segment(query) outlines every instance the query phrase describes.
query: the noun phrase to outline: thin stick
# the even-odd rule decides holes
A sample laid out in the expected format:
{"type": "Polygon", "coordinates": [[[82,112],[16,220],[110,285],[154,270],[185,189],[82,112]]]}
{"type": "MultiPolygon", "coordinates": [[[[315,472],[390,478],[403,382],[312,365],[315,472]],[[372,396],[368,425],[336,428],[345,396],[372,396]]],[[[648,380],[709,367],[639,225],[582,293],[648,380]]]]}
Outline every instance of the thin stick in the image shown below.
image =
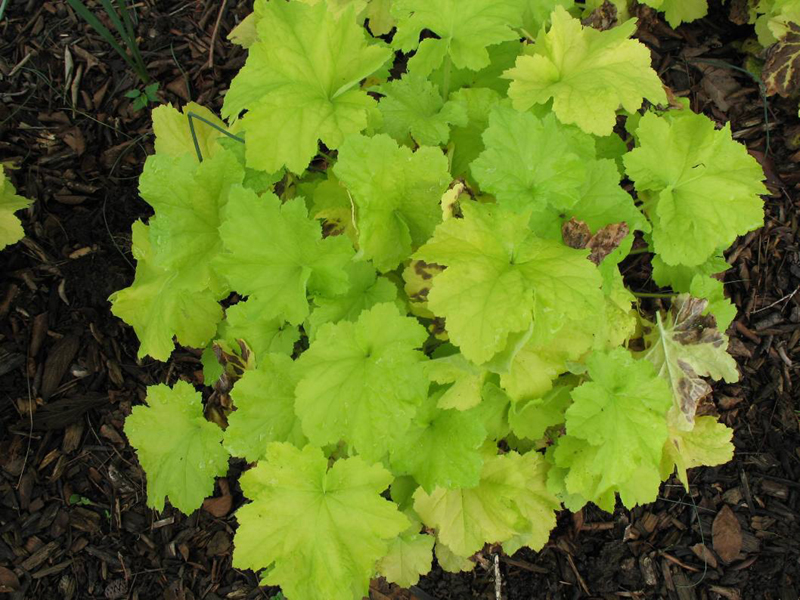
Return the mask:
{"type": "Polygon", "coordinates": [[[203,162],[203,158],[196,132],[196,131],[193,119],[196,119],[204,123],[228,137],[240,143],[245,143],[244,139],[229,132],[220,126],[197,114],[190,111],[187,115],[190,129],[195,149],[199,162],[203,162]]]}
{"type": "Polygon", "coordinates": [[[499,554],[494,554],[494,573],[495,595],[495,600],[502,600],[502,581],[500,567],[499,554]]]}
{"type": "Polygon", "coordinates": [[[222,4],[219,11],[212,34],[210,44],[208,61],[206,67],[211,70],[213,67],[215,44],[220,24],[226,8],[228,0],[223,0],[222,4]]]}
{"type": "Polygon", "coordinates": [[[770,304],[757,310],[751,312],[751,314],[755,314],[771,308],[784,301],[790,300],[799,290],[800,292],[800,287],[799,287],[789,294],[770,304]]]}

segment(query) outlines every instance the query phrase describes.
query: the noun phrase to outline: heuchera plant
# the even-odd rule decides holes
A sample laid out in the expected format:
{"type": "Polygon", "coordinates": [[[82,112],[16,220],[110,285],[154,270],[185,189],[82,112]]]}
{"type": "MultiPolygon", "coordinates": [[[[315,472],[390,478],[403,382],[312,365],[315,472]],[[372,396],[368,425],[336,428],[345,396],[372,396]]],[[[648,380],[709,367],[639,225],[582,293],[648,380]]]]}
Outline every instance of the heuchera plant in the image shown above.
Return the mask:
{"type": "Polygon", "coordinates": [[[669,101],[645,47],[633,38],[633,20],[606,32],[584,27],[565,0],[358,0],[256,1],[254,13],[235,34],[250,54],[226,96],[221,120],[199,105],[153,111],[156,154],[147,159],[139,189],[156,216],[133,226],[133,252],[138,262],[134,284],[112,296],[114,313],[133,326],[141,342],[140,355],[166,361],[177,343],[203,349],[205,383],[216,387],[212,406],[188,382],[150,387],[146,406],[135,406],[124,427],[146,473],[149,505],[162,511],[166,500],[186,514],[198,508],[234,455],[251,463],[239,482],[248,501],[238,512],[233,565],[262,572],[265,584],[281,586],[290,600],[362,598],[376,574],[407,587],[430,569],[433,553],[446,571],[471,569],[470,557],[489,542],[507,551],[543,547],[562,505],[574,511],[591,502],[611,512],[618,496],[626,507],[656,500],[660,482],[675,473],[688,486],[687,468],[725,463],[732,457],[731,429],[696,411],[711,390],[707,379],[735,382],[739,376],[723,333],[736,314],[715,275],[729,268],[722,254],[735,238],[762,225],[763,171],[728,129],[669,101]],[[654,281],[676,293],[665,310],[642,315],[619,270],[638,235],[652,254],[654,281]],[[620,185],[623,177],[633,182],[635,198],[620,185]],[[396,28],[390,42],[372,37],[396,28]]]}
{"type": "Polygon", "coordinates": [[[18,211],[30,206],[31,201],[21,196],[17,195],[14,187],[6,175],[1,163],[0,166],[0,251],[7,246],[16,243],[24,237],[24,231],[19,218],[14,214],[18,211]]]}

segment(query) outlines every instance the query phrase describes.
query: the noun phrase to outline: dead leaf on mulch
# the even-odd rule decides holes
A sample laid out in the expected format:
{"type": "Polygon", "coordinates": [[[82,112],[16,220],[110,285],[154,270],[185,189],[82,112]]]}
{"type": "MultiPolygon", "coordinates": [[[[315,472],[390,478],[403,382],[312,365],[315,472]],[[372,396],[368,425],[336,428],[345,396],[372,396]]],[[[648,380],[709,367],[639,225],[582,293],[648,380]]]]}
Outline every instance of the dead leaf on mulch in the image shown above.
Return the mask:
{"type": "Polygon", "coordinates": [[[18,591],[20,588],[20,583],[14,572],[5,567],[0,566],[0,593],[12,593],[18,591]]]}
{"type": "Polygon", "coordinates": [[[762,78],[766,88],[766,95],[778,94],[786,98],[800,88],[800,25],[793,23],[788,23],[788,34],[768,49],[768,56],[762,72],[762,78]]]}
{"type": "Polygon", "coordinates": [[[705,545],[701,543],[697,543],[690,548],[695,555],[705,563],[713,568],[717,568],[718,564],[716,558],[713,554],[705,545]]]}
{"type": "Polygon", "coordinates": [[[712,528],[712,535],[713,547],[723,562],[730,563],[737,558],[741,551],[742,547],[742,536],[741,525],[732,510],[728,505],[724,505],[713,521],[712,528]]]}
{"type": "Polygon", "coordinates": [[[712,66],[707,66],[703,65],[701,69],[703,72],[703,77],[701,81],[701,86],[708,96],[721,111],[727,113],[730,109],[733,103],[729,99],[737,92],[741,90],[741,86],[728,70],[712,66]]]}
{"type": "Polygon", "coordinates": [[[232,507],[233,498],[232,498],[227,480],[223,478],[219,480],[219,485],[222,495],[218,497],[208,498],[203,502],[202,507],[205,511],[218,518],[223,518],[229,513],[232,507]]]}

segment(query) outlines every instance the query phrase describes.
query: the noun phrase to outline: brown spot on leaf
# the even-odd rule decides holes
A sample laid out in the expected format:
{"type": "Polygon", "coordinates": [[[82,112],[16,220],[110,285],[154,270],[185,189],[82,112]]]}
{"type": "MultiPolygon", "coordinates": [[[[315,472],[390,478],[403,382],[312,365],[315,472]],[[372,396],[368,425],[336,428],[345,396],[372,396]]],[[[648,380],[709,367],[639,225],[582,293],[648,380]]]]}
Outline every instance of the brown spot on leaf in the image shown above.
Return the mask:
{"type": "Polygon", "coordinates": [[[602,228],[592,235],[590,229],[586,223],[578,220],[573,217],[562,225],[562,238],[569,247],[577,249],[587,249],[591,250],[589,258],[594,264],[599,265],[603,259],[616,249],[629,232],[629,228],[624,222],[620,223],[610,224],[602,228]]]}
{"type": "Polygon", "coordinates": [[[598,265],[611,253],[618,247],[622,241],[629,233],[629,229],[625,222],[608,225],[600,229],[592,238],[588,246],[591,250],[590,259],[593,263],[598,265]]]}
{"type": "Polygon", "coordinates": [[[582,20],[583,26],[591,27],[600,31],[605,31],[615,27],[618,23],[618,16],[617,7],[608,0],[604,0],[602,4],[593,10],[589,16],[582,20]]]}
{"type": "Polygon", "coordinates": [[[562,225],[562,237],[565,244],[570,247],[576,249],[585,249],[589,243],[592,237],[591,231],[586,223],[578,220],[573,217],[562,225]]]}

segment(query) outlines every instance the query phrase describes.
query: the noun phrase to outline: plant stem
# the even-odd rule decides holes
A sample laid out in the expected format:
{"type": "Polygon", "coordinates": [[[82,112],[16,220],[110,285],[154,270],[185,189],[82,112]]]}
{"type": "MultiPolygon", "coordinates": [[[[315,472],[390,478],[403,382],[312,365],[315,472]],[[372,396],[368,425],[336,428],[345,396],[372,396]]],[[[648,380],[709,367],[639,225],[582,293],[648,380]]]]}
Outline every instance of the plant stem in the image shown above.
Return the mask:
{"type": "Polygon", "coordinates": [[[0,5],[0,21],[3,18],[6,8],[8,4],[8,0],[2,0],[2,2],[0,5]]]}
{"type": "Polygon", "coordinates": [[[651,252],[648,247],[641,247],[643,248],[634,249],[629,252],[629,256],[642,254],[651,252]]]}
{"type": "Polygon", "coordinates": [[[642,292],[638,292],[632,291],[631,293],[635,296],[641,298],[652,298],[669,299],[674,297],[678,295],[677,293],[658,293],[642,292]]]}

